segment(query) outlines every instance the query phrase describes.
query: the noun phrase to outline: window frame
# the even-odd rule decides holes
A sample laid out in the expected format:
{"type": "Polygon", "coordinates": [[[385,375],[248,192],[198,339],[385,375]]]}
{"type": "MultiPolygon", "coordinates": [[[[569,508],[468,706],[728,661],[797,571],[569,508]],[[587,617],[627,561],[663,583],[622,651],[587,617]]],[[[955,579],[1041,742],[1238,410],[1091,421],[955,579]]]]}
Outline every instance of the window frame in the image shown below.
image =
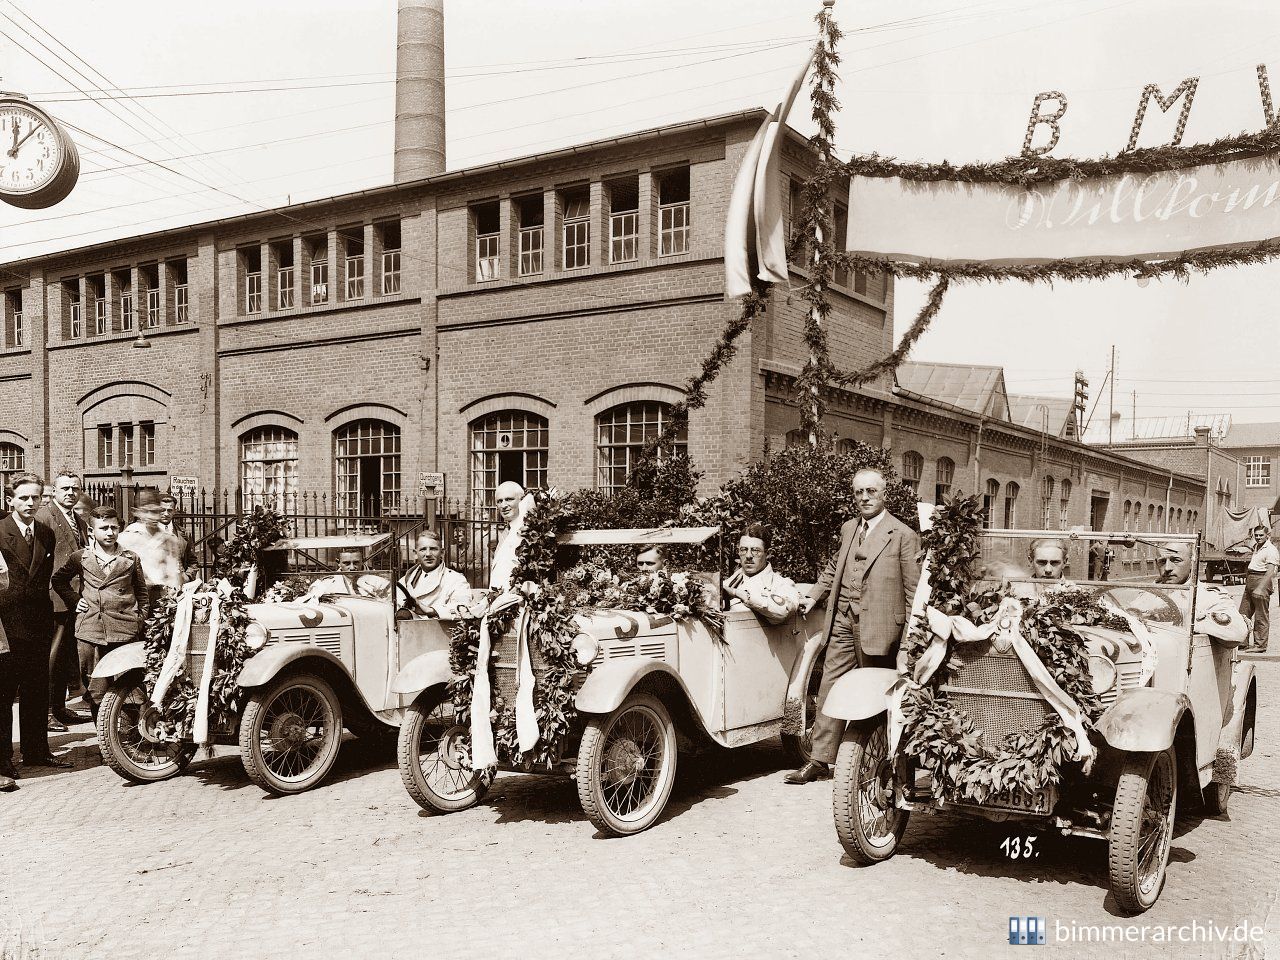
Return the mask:
{"type": "Polygon", "coordinates": [[[399,508],[403,476],[403,430],[396,424],[374,416],[351,421],[335,429],[332,434],[334,507],[340,517],[384,517],[399,508]],[[362,486],[360,461],[377,457],[379,461],[379,491],[374,513],[365,513],[362,508],[370,502],[362,486]],[[344,444],[354,444],[356,450],[344,452],[344,444]],[[375,439],[378,449],[373,450],[375,439]]]}
{"type": "Polygon", "coordinates": [[[494,501],[500,478],[499,454],[519,452],[522,456],[520,481],[526,489],[547,486],[550,445],[550,427],[548,418],[538,413],[518,408],[507,408],[485,414],[471,421],[467,429],[468,459],[468,487],[472,509],[477,517],[496,516],[494,501]],[[492,445],[477,445],[490,437],[494,438],[492,445]],[[511,434],[504,446],[501,439],[503,434],[511,434]],[[534,442],[528,442],[532,433],[534,442]]]}
{"type": "MultiPolygon", "coordinates": [[[[648,443],[660,435],[669,423],[672,404],[661,400],[637,400],[616,404],[602,411],[594,418],[595,436],[595,489],[605,493],[612,493],[624,488],[628,477],[648,443]],[[621,427],[624,439],[617,439],[616,433],[621,427]],[[614,436],[606,438],[606,431],[614,431],[614,436]],[[619,423],[619,414],[626,418],[619,423]],[[638,437],[632,437],[638,429],[638,437]]],[[[688,423],[671,443],[669,450],[658,450],[658,460],[678,454],[688,455],[688,423]]]]}
{"type": "Polygon", "coordinates": [[[1271,486],[1271,457],[1259,455],[1250,455],[1243,458],[1245,466],[1245,488],[1265,488],[1271,486]]]}
{"type": "Polygon", "coordinates": [[[944,456],[938,458],[935,462],[935,504],[942,504],[946,496],[949,496],[954,486],[955,462],[952,458],[944,456]]]}
{"type": "Polygon", "coordinates": [[[476,282],[491,282],[501,279],[500,258],[500,231],[481,234],[477,233],[475,239],[475,274],[476,282]]]}
{"type": "Polygon", "coordinates": [[[248,505],[273,505],[279,510],[285,510],[298,493],[299,433],[291,428],[276,424],[266,424],[247,431],[238,438],[239,473],[241,492],[248,505]],[[272,444],[284,444],[285,455],[269,456],[268,446],[272,444]],[[262,457],[248,460],[249,446],[262,449],[262,457]],[[251,477],[249,467],[255,465],[261,466],[260,477],[251,477]],[[270,483],[282,483],[282,489],[267,490],[270,483]],[[261,481],[261,490],[249,490],[259,484],[255,481],[261,481]]]}

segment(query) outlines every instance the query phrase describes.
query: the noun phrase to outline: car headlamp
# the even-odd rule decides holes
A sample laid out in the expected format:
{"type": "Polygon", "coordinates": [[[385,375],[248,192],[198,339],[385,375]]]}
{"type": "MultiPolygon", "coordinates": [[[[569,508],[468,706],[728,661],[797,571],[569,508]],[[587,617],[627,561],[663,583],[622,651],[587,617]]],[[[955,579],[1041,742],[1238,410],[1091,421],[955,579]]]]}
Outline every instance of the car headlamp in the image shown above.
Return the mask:
{"type": "Polygon", "coordinates": [[[579,633],[572,641],[571,648],[577,662],[580,666],[585,667],[595,660],[600,650],[600,644],[596,639],[584,633],[579,633]]]}
{"type": "Polygon", "coordinates": [[[1088,666],[1093,692],[1100,695],[1106,693],[1114,687],[1117,681],[1118,671],[1115,662],[1105,656],[1095,654],[1089,657],[1088,666]]]}
{"type": "Polygon", "coordinates": [[[250,650],[257,651],[261,649],[266,645],[269,638],[269,631],[261,624],[255,621],[251,621],[246,627],[244,636],[245,644],[250,650]]]}

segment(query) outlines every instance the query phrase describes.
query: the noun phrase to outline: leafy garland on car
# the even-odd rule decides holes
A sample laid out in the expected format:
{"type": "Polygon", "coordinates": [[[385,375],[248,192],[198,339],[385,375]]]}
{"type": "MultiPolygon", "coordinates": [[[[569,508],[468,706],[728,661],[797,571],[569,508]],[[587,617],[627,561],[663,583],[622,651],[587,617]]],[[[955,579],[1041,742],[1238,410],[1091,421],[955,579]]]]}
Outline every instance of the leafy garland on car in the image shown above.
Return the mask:
{"type": "MultiPolygon", "coordinates": [[[[225,580],[231,588],[222,598],[210,698],[209,728],[232,722],[240,709],[239,676],[245,661],[252,653],[245,641],[245,631],[250,622],[244,585],[248,568],[260,551],[286,534],[289,526],[283,516],[270,507],[258,506],[238,520],[234,537],[215,548],[215,581],[225,580]]],[[[143,630],[145,661],[144,687],[150,697],[172,644],[175,616],[182,591],[166,588],[153,608],[143,630]]],[[[188,675],[185,662],[167,689],[159,710],[161,718],[156,725],[162,736],[179,740],[190,735],[195,719],[198,690],[196,679],[188,675]]],[[[212,597],[198,594],[193,608],[193,623],[208,623],[212,597]]]]}
{"type": "MultiPolygon", "coordinates": [[[[931,774],[934,795],[943,799],[983,802],[1004,792],[1029,796],[1061,780],[1062,765],[1074,755],[1074,737],[1057,712],[1051,710],[1038,729],[1010,734],[997,748],[985,747],[971,717],[939,689],[948,672],[956,668],[954,644],[930,682],[920,686],[909,686],[903,700],[904,730],[900,748],[931,774]]],[[[1066,587],[1023,602],[1022,633],[1057,684],[1080,708],[1088,732],[1102,711],[1101,700],[1091,687],[1086,644],[1074,628],[1079,625],[1125,629],[1125,622],[1104,607],[1086,591],[1066,587]]],[[[937,509],[933,528],[921,535],[923,548],[930,551],[930,605],[950,616],[965,616],[975,624],[990,623],[1005,596],[999,589],[977,589],[980,533],[982,518],[978,497],[956,496],[937,509]]],[[[904,643],[910,676],[933,637],[925,619],[917,616],[904,643]]]]}
{"type": "MultiPolygon", "coordinates": [[[[519,752],[515,706],[501,698],[495,676],[498,643],[491,645],[490,670],[494,743],[500,760],[528,768],[555,766],[577,713],[573,706],[577,676],[585,669],[577,663],[571,646],[579,631],[574,616],[600,606],[636,609],[677,619],[702,618],[714,635],[722,635],[723,616],[696,581],[683,574],[646,575],[622,581],[600,565],[576,564],[561,581],[556,579],[557,535],[573,526],[573,513],[556,490],[533,491],[534,505],[525,515],[511,583],[522,596],[522,603],[489,616],[490,636],[495,639],[511,629],[522,607],[528,615],[529,645],[543,665],[533,696],[540,737],[530,754],[519,752]]],[[[480,620],[464,618],[455,625],[451,638],[450,663],[454,678],[447,687],[460,725],[469,723],[480,638],[480,620]]]]}

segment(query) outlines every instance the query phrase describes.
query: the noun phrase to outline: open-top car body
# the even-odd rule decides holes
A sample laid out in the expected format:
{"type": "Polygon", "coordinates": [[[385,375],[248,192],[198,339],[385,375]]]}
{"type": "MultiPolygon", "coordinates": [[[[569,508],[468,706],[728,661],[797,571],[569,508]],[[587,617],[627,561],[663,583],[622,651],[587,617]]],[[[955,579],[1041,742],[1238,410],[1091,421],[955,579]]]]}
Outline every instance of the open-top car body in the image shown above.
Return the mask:
{"type": "MultiPolygon", "coordinates": [[[[269,566],[303,566],[289,575],[321,582],[321,593],[304,600],[251,603],[245,608],[251,622],[245,636],[256,649],[245,661],[238,680],[242,700],[235,716],[210,729],[213,743],[239,746],[242,764],[253,781],[271,793],[298,793],[322,783],[336,760],[344,728],[362,737],[393,738],[408,701],[390,690],[401,664],[434,649],[447,648],[447,635],[431,621],[398,619],[391,584],[396,582],[397,545],[390,533],[287,538],[267,548],[269,566]],[[321,579],[334,574],[318,566],[317,556],[334,549],[358,549],[389,558],[385,596],[375,598],[354,593],[324,592],[321,579]],[[294,564],[278,563],[287,556],[294,564]]],[[[111,651],[98,665],[93,675],[113,681],[99,712],[99,742],[106,764],[129,781],[146,782],[166,779],[182,771],[198,749],[188,728],[175,737],[160,724],[161,714],[149,700],[144,678],[147,657],[141,640],[111,651]]],[[[184,669],[188,677],[201,677],[209,646],[209,623],[191,624],[184,669]]],[[[378,577],[379,572],[364,571],[362,577],[378,577]]]]}
{"type": "MultiPolygon", "coordinates": [[[[1032,828],[1101,839],[1108,842],[1110,886],[1122,909],[1138,913],[1155,903],[1164,883],[1178,800],[1211,815],[1224,813],[1239,762],[1254,750],[1257,687],[1252,664],[1236,656],[1243,629],[1218,588],[1196,585],[1196,535],[1153,535],[1146,541],[1124,534],[992,530],[982,532],[983,587],[1001,587],[1009,597],[1032,599],[1064,584],[1029,577],[1028,547],[1044,537],[1068,545],[1066,580],[1137,622],[1133,629],[1080,628],[1081,642],[1087,644],[1091,684],[1105,706],[1089,735],[1097,756],[1087,775],[1081,763],[1065,763],[1062,780],[1030,795],[1015,793],[977,802],[961,797],[938,797],[929,777],[901,747],[890,756],[886,694],[899,677],[894,670],[859,670],[840,680],[831,691],[824,712],[849,722],[836,766],[833,802],[837,835],[853,860],[867,865],[893,856],[913,809],[947,809],[1000,821],[1022,821],[1032,828]],[[1156,552],[1173,543],[1192,556],[1192,580],[1183,584],[1156,582],[1156,552]],[[1118,556],[1109,581],[1074,580],[1071,573],[1088,571],[1088,543],[1105,540],[1118,556]]],[[[986,751],[997,749],[1009,735],[1038,729],[1053,709],[1016,654],[1001,644],[999,634],[986,641],[968,644],[938,688],[969,715],[986,751]]]]}
{"type": "MultiPolygon", "coordinates": [[[[577,715],[552,772],[574,776],[583,811],[602,832],[619,836],[645,830],[661,816],[674,782],[678,753],[706,745],[733,748],[783,735],[784,748],[795,760],[804,757],[822,641],[820,616],[790,618],[779,626],[764,622],[748,609],[727,609],[721,639],[697,618],[684,620],[632,610],[598,609],[577,612],[575,651],[582,668],[575,679],[574,706],[577,715]]],[[[427,810],[450,813],[478,803],[489,785],[489,774],[471,769],[469,728],[457,721],[446,687],[454,678],[445,649],[409,661],[392,689],[413,699],[400,733],[401,774],[410,795],[427,810]]],[[[579,531],[560,538],[564,546],[637,546],[645,544],[699,544],[719,534],[718,527],[579,531]]],[[[517,683],[517,634],[511,629],[497,643],[496,689],[506,702],[514,701],[517,683]]],[[[699,575],[706,588],[720,594],[717,574],[699,575]]],[[[534,650],[533,673],[540,678],[546,668],[534,650]]],[[[525,767],[499,766],[503,770],[528,771],[525,767]]]]}

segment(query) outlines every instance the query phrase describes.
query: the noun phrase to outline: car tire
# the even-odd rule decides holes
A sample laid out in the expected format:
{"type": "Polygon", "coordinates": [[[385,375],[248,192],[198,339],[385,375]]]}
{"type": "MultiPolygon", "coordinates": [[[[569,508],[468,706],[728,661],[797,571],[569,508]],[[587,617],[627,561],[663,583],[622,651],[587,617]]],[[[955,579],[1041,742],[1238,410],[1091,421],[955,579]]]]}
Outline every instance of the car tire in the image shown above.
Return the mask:
{"type": "Polygon", "coordinates": [[[849,723],[840,746],[833,775],[833,814],[837,835],[847,854],[858,864],[866,866],[889,859],[896,851],[907,826],[909,811],[898,808],[894,803],[895,783],[893,758],[888,756],[887,731],[884,717],[873,720],[849,723]]]}
{"type": "Polygon", "coordinates": [[[1131,914],[1141,913],[1150,908],[1158,899],[1165,881],[1177,802],[1177,770],[1175,749],[1171,747],[1158,753],[1131,753],[1126,755],[1117,786],[1108,839],[1108,856],[1110,888],[1121,909],[1131,914]]]}
{"type": "Polygon", "coordinates": [[[586,725],[577,758],[575,779],[581,807],[591,822],[602,832],[616,837],[635,834],[651,827],[663,813],[674,784],[677,762],[677,742],[675,725],[667,708],[657,697],[643,693],[633,693],[610,715],[592,717],[586,725]]]}
{"type": "Polygon", "coordinates": [[[146,732],[160,716],[147,697],[142,672],[136,671],[119,678],[103,696],[99,706],[96,727],[99,748],[105,764],[118,775],[130,782],[142,784],[162,781],[178,775],[188,766],[197,749],[194,743],[157,741],[148,737],[146,732]]]}
{"type": "Polygon", "coordinates": [[[278,678],[266,687],[251,693],[241,717],[239,741],[242,764],[251,780],[268,792],[281,795],[298,794],[316,786],[326,778],[336,760],[343,732],[341,703],[331,684],[315,674],[295,673],[278,678]]]}
{"type": "Polygon", "coordinates": [[[805,708],[806,726],[802,734],[782,733],[781,737],[783,752],[789,766],[799,767],[811,761],[812,729],[817,716],[817,695],[823,675],[823,655],[821,651],[811,669],[809,679],[806,687],[805,708]]]}
{"type": "Polygon", "coordinates": [[[1227,816],[1231,791],[1231,784],[1211,781],[1202,792],[1202,811],[1207,817],[1227,816]]]}
{"type": "Polygon", "coordinates": [[[420,807],[431,813],[449,813],[464,810],[476,805],[483,799],[493,780],[493,771],[476,772],[470,768],[470,730],[456,723],[444,686],[423,692],[407,710],[399,731],[397,755],[401,779],[408,793],[420,807]]]}

